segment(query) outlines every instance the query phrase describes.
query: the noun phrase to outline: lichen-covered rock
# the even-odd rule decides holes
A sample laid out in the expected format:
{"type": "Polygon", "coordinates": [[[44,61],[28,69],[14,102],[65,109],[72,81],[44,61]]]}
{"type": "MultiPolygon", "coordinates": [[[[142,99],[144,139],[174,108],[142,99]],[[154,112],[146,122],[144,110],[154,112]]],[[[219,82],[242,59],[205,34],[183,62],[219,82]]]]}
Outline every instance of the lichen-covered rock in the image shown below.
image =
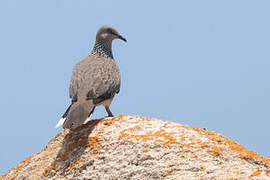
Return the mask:
{"type": "Polygon", "coordinates": [[[152,118],[143,118],[139,116],[131,116],[121,115],[118,117],[110,118],[106,118],[98,120],[93,120],[73,131],[66,130],[56,135],[42,151],[22,161],[17,167],[12,169],[1,177],[3,179],[105,179],[213,179],[270,179],[270,159],[259,155],[253,152],[248,150],[239,144],[227,138],[216,132],[209,131],[172,122],[164,122],[160,120],[152,118]]]}

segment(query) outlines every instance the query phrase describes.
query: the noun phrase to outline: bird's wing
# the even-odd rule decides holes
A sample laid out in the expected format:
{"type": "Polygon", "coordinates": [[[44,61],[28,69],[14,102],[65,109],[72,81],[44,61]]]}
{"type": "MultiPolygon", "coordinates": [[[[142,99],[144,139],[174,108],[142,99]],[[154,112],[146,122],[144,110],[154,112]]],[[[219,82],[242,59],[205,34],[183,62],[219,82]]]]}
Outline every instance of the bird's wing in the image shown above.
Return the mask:
{"type": "Polygon", "coordinates": [[[95,105],[103,101],[112,97],[119,92],[120,88],[120,72],[118,67],[114,60],[110,59],[106,59],[102,57],[96,57],[94,58],[88,57],[88,60],[85,60],[77,64],[74,68],[71,80],[70,87],[70,97],[75,99],[79,96],[85,97],[87,99],[92,99],[95,105]]]}
{"type": "Polygon", "coordinates": [[[69,91],[70,99],[71,97],[72,101],[77,101],[77,97],[79,88],[82,83],[83,79],[82,80],[83,76],[83,69],[81,69],[82,65],[82,61],[78,63],[74,66],[70,82],[69,91]]]}

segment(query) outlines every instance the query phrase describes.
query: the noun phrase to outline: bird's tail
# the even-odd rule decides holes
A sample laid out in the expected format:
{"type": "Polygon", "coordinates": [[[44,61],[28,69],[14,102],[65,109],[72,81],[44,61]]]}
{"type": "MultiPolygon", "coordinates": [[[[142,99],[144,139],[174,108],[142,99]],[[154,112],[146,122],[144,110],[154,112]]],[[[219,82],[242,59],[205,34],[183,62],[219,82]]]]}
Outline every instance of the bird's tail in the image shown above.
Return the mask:
{"type": "Polygon", "coordinates": [[[75,129],[77,127],[83,124],[86,120],[92,113],[94,110],[95,106],[91,100],[83,102],[78,102],[72,103],[63,116],[59,121],[56,126],[56,127],[60,127],[62,125],[64,129],[69,128],[75,129]]]}
{"type": "Polygon", "coordinates": [[[70,109],[74,102],[72,102],[72,103],[67,109],[60,120],[58,122],[55,127],[56,128],[60,128],[58,127],[62,126],[66,119],[67,114],[68,114],[70,109]]]}

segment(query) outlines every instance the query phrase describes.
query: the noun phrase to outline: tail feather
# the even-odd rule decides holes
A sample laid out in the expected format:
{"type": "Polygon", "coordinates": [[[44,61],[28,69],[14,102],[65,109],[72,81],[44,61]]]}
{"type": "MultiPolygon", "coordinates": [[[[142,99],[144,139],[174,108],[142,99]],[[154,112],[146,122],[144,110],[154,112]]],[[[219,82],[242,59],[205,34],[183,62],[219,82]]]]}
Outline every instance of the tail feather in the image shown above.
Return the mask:
{"type": "Polygon", "coordinates": [[[73,101],[71,104],[67,109],[60,120],[58,122],[55,127],[56,128],[58,128],[63,125],[66,119],[66,115],[67,116],[69,112],[71,107],[72,107],[73,103],[73,101]]]}
{"type": "Polygon", "coordinates": [[[93,111],[93,110],[95,107],[95,105],[91,102],[93,101],[87,101],[83,102],[77,102],[72,105],[68,113],[67,114],[66,118],[63,122],[63,127],[64,129],[68,128],[72,128],[72,129],[77,127],[83,124],[93,111]]]}
{"type": "Polygon", "coordinates": [[[56,128],[58,128],[63,125],[66,119],[67,118],[63,118],[63,116],[58,122],[55,127],[56,128]]]}

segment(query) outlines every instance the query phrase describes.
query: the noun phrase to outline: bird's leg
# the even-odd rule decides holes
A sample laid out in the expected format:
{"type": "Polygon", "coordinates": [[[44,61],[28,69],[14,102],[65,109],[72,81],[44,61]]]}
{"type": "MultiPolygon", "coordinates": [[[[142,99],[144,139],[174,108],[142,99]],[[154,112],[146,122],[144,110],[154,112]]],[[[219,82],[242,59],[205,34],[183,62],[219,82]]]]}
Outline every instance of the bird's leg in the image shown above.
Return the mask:
{"type": "Polygon", "coordinates": [[[105,108],[108,114],[108,117],[113,117],[113,115],[108,106],[105,106],[105,108]]]}

